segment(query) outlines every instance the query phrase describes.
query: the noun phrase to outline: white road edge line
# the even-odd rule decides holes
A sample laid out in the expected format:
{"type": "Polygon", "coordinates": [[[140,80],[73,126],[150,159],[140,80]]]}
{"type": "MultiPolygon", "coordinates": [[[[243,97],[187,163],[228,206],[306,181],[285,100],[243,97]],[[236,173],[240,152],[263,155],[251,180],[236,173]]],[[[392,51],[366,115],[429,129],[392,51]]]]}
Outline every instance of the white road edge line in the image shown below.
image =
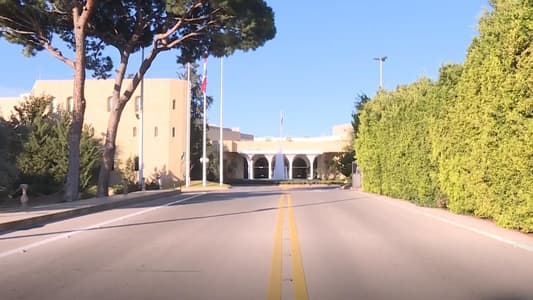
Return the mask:
{"type": "MultiPolygon", "coordinates": [[[[506,244],[511,246],[517,248],[533,253],[533,246],[528,245],[513,240],[507,239],[501,236],[470,226],[461,224],[457,222],[447,219],[443,217],[433,215],[425,212],[421,212],[417,209],[412,210],[407,207],[392,202],[394,206],[410,211],[416,214],[422,215],[447,224],[475,233],[506,244]]],[[[384,200],[399,201],[385,196],[384,196],[382,196],[384,200]]],[[[414,206],[416,208],[420,207],[414,206]]]]}
{"type": "Polygon", "coordinates": [[[417,212],[417,213],[425,216],[451,225],[460,228],[467,230],[498,241],[509,245],[513,247],[522,249],[527,251],[533,253],[533,246],[531,246],[524,244],[511,240],[505,238],[496,234],[493,234],[489,232],[466,225],[461,224],[454,221],[449,220],[442,217],[432,215],[427,213],[421,212],[417,212]]]}
{"type": "Polygon", "coordinates": [[[447,219],[443,217],[437,216],[424,212],[418,211],[419,207],[415,206],[413,207],[417,209],[411,209],[411,207],[406,207],[395,202],[400,200],[389,197],[380,195],[381,199],[393,204],[395,206],[413,213],[425,216],[444,223],[475,233],[486,237],[500,242],[525,251],[533,253],[533,246],[505,238],[499,235],[495,234],[470,226],[466,225],[447,219]]]}
{"type": "Polygon", "coordinates": [[[69,238],[74,235],[90,230],[102,227],[103,226],[143,214],[165,207],[184,202],[192,199],[207,194],[204,192],[199,194],[175,201],[170,202],[162,205],[150,208],[127,215],[113,219],[93,225],[79,229],[75,230],[53,237],[37,242],[23,246],[10,250],[0,253],[0,259],[17,253],[23,253],[29,250],[55,241],[61,239],[65,238],[69,238]]]}

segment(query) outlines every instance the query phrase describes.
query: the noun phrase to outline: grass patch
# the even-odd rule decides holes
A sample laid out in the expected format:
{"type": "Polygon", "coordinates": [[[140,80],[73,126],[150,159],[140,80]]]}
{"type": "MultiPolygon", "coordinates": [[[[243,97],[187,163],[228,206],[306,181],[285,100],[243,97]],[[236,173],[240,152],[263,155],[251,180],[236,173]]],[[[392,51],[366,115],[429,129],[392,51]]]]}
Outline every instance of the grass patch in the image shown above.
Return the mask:
{"type": "MultiPolygon", "coordinates": [[[[190,186],[191,187],[202,187],[202,181],[200,180],[192,180],[190,186]]],[[[206,181],[206,187],[220,187],[220,183],[218,182],[206,181]]],[[[222,186],[224,188],[228,188],[232,185],[224,183],[222,186]]]]}
{"type": "Polygon", "coordinates": [[[258,180],[251,180],[244,179],[240,180],[232,180],[227,183],[238,186],[242,186],[251,185],[249,186],[258,185],[344,185],[346,181],[340,180],[304,180],[300,179],[286,180],[266,180],[262,179],[258,180]]]}

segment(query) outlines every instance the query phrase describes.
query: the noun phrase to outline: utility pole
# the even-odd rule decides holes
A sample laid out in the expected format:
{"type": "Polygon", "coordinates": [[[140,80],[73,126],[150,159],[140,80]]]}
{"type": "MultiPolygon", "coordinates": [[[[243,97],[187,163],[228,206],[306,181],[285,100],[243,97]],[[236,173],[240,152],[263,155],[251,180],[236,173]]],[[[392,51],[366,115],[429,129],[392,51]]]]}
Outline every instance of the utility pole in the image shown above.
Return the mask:
{"type": "Polygon", "coordinates": [[[380,76],[379,87],[381,90],[383,87],[383,63],[387,58],[387,56],[383,56],[379,57],[375,57],[374,60],[379,61],[380,72],[380,76]]]}

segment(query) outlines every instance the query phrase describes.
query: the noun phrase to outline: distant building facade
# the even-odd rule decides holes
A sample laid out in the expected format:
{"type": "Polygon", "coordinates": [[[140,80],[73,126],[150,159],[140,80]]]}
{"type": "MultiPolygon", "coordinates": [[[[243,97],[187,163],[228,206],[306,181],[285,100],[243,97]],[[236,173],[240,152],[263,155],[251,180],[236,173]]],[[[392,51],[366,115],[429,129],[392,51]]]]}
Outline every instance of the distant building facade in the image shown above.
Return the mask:
{"type": "MultiPolygon", "coordinates": [[[[331,163],[336,154],[343,152],[348,145],[353,142],[351,124],[335,126],[331,136],[304,138],[271,138],[267,137],[257,138],[250,134],[241,133],[238,129],[223,128],[224,162],[224,179],[251,180],[273,178],[275,164],[282,163],[286,179],[299,179],[328,178],[332,176],[331,163]]],[[[172,79],[145,79],[144,84],[143,119],[144,117],[143,144],[144,176],[148,182],[161,178],[165,186],[185,179],[185,165],[187,100],[187,81],[172,79]]],[[[123,111],[119,125],[116,144],[115,169],[112,173],[112,182],[120,182],[119,168],[124,168],[127,159],[137,160],[139,153],[139,110],[140,90],[138,87],[123,111]]],[[[86,105],[85,122],[94,128],[96,137],[104,139],[110,112],[115,108],[111,96],[114,80],[87,80],[85,90],[86,105]]],[[[31,92],[34,95],[50,95],[54,97],[53,104],[54,109],[70,110],[72,106],[72,96],[73,84],[71,80],[37,80],[31,92]]],[[[22,97],[0,98],[0,117],[9,118],[14,106],[23,101],[22,97]]],[[[217,146],[219,142],[220,127],[210,125],[207,135],[209,140],[217,146]]]]}
{"type": "MultiPolygon", "coordinates": [[[[351,123],[333,127],[332,135],[320,137],[263,137],[259,138],[241,134],[233,129],[227,134],[228,129],[224,129],[223,135],[224,155],[224,178],[230,179],[274,179],[274,171],[279,159],[283,157],[282,167],[285,179],[327,179],[337,175],[333,169],[332,162],[338,154],[344,152],[353,140],[351,123]]],[[[210,140],[219,145],[219,127],[210,126],[210,140]]]]}

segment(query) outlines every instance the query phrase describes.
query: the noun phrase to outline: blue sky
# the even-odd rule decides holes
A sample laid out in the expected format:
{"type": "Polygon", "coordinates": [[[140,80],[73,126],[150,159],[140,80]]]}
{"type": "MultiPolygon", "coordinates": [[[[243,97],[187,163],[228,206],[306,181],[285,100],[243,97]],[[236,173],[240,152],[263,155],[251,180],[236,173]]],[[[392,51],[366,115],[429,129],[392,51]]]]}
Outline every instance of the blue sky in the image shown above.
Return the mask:
{"type": "MultiPolygon", "coordinates": [[[[356,95],[363,93],[373,97],[379,84],[379,66],[374,57],[386,55],[388,59],[384,64],[384,88],[389,90],[401,85],[410,83],[423,76],[436,79],[441,64],[463,62],[472,38],[477,35],[477,20],[484,8],[488,7],[487,0],[458,0],[438,1],[416,0],[394,1],[364,1],[342,0],[325,1],[281,0],[266,0],[276,13],[277,37],[256,51],[239,52],[224,60],[224,127],[240,128],[242,132],[262,136],[276,136],[279,131],[279,112],[284,111],[284,134],[290,137],[330,135],[332,125],[350,122],[356,95]]],[[[22,56],[20,47],[0,39],[0,54],[3,59],[0,77],[0,96],[15,96],[30,90],[35,79],[72,79],[72,70],[44,52],[30,59],[22,56]]],[[[211,57],[208,62],[209,77],[208,94],[214,96],[215,102],[208,114],[208,123],[219,124],[220,74],[220,60],[211,57]]],[[[159,57],[147,74],[147,78],[175,78],[178,72],[174,53],[168,52],[159,57]]],[[[136,56],[132,62],[128,73],[133,73],[138,65],[136,56]]]]}

